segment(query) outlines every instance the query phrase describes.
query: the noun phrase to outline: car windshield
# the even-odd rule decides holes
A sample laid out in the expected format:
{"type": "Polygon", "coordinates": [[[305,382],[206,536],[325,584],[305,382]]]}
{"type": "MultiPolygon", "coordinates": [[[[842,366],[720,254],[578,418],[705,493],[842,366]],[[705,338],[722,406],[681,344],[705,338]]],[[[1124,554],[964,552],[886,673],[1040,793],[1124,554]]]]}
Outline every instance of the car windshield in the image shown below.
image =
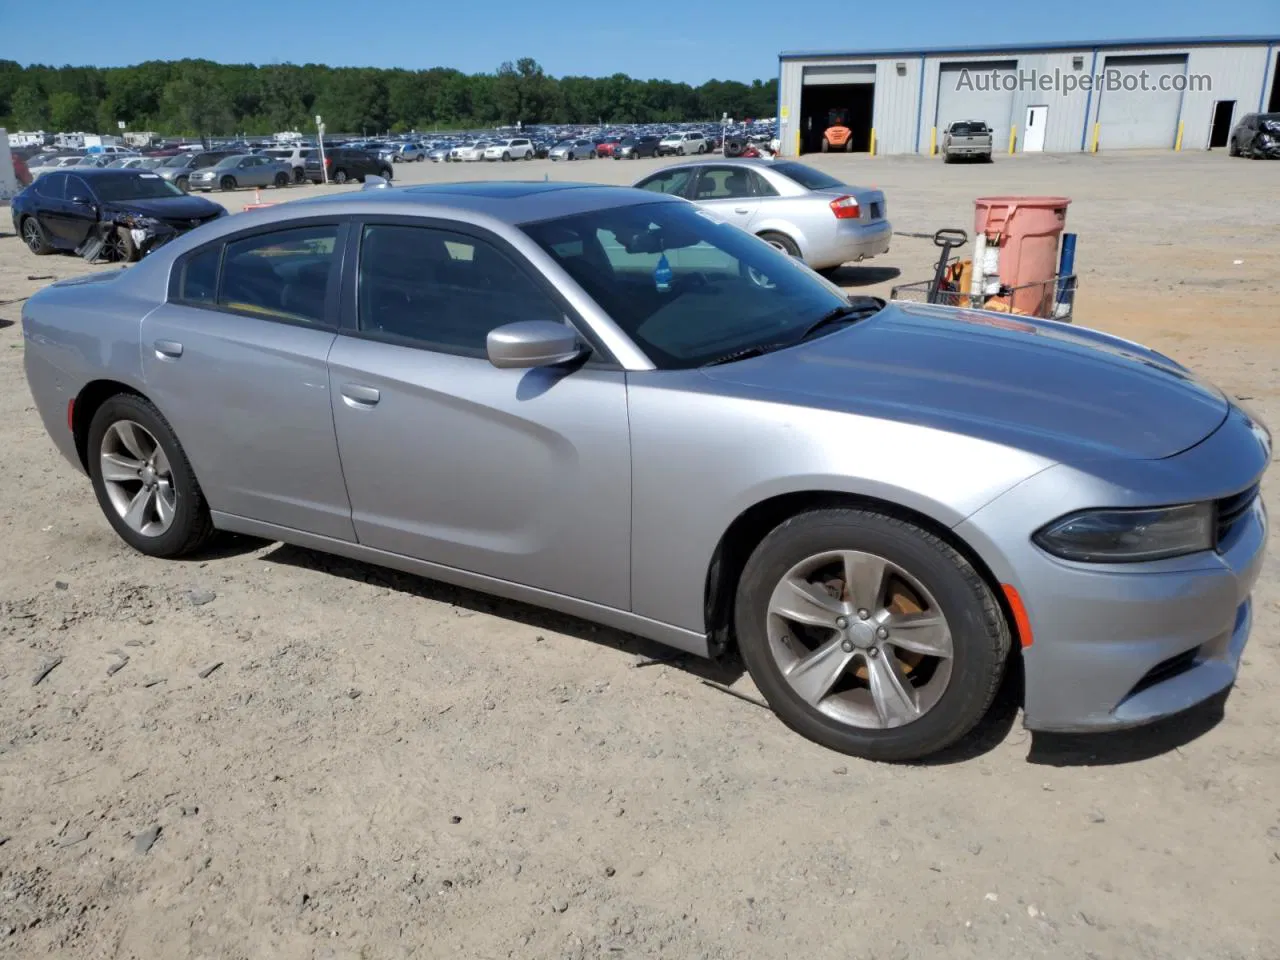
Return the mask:
{"type": "Polygon", "coordinates": [[[782,162],[770,164],[769,169],[779,173],[809,190],[819,190],[845,187],[843,183],[827,174],[800,163],[794,162],[782,162]]]}
{"type": "Polygon", "coordinates": [[[742,231],[685,202],[656,202],[613,208],[526,225],[523,230],[565,269],[661,369],[688,368],[793,344],[820,320],[850,309],[850,301],[835,287],[798,262],[742,231]]]}
{"type": "Polygon", "coordinates": [[[133,200],[145,200],[158,199],[185,195],[179,188],[155,174],[139,173],[133,176],[125,175],[113,176],[99,175],[93,182],[93,188],[100,200],[110,202],[125,202],[133,200]]]}

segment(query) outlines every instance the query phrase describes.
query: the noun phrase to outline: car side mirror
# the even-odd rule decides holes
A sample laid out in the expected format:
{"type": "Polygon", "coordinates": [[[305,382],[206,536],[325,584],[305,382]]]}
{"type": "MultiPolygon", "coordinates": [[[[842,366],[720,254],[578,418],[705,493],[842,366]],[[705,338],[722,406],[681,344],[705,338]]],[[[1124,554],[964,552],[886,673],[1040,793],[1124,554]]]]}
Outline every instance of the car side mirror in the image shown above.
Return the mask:
{"type": "Polygon", "coordinates": [[[497,368],[504,369],[541,367],[561,364],[580,358],[586,352],[575,331],[566,324],[547,321],[522,321],[504,325],[488,332],[486,343],[488,360],[497,368]]]}

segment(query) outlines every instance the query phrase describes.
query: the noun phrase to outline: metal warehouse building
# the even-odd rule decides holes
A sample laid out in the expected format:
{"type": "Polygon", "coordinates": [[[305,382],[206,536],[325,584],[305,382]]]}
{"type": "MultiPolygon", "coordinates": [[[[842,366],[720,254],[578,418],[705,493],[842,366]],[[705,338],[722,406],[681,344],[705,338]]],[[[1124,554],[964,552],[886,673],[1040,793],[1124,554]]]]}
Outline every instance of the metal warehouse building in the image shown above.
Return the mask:
{"type": "Polygon", "coordinates": [[[817,151],[834,111],[843,112],[853,132],[850,149],[889,154],[930,153],[942,129],[955,120],[982,120],[993,128],[997,151],[1056,152],[1134,148],[1202,149],[1223,146],[1234,123],[1249,112],[1280,111],[1280,37],[1235,36],[1230,37],[883,51],[785,52],[780,55],[779,118],[782,153],[794,155],[817,151]]]}

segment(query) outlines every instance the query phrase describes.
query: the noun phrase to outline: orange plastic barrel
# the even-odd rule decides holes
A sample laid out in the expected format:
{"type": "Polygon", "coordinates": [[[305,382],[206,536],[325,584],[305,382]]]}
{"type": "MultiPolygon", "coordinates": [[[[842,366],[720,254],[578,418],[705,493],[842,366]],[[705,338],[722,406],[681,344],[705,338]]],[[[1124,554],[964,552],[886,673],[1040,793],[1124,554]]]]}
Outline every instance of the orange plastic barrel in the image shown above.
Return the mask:
{"type": "Polygon", "coordinates": [[[1002,284],[1015,289],[1010,306],[1013,312],[1034,316],[1048,316],[1052,306],[1058,262],[1059,242],[1064,229],[1069,198],[1054,196],[1005,196],[978,198],[975,202],[975,232],[985,235],[988,248],[997,247],[999,278],[1002,284]],[[1041,284],[1033,288],[1027,284],[1041,284]]]}

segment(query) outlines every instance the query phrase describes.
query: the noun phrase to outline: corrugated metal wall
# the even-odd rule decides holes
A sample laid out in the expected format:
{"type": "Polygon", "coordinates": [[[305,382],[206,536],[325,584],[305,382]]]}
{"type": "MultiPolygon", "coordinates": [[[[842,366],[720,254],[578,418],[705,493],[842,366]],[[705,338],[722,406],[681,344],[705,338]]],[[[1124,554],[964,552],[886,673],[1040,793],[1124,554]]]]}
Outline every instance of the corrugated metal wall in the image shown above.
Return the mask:
{"type": "MultiPolygon", "coordinates": [[[[780,65],[780,136],[784,152],[794,155],[801,103],[803,67],[807,64],[876,63],[875,124],[878,152],[889,154],[929,152],[931,131],[936,122],[940,68],[942,63],[1016,60],[1024,76],[1085,75],[1102,71],[1105,57],[1158,55],[1164,53],[1188,54],[1188,75],[1209,75],[1212,89],[1186,90],[1179,116],[1184,125],[1183,150],[1207,148],[1214,103],[1220,100],[1237,101],[1233,122],[1249,112],[1256,112],[1269,80],[1268,67],[1275,50],[1266,46],[1231,45],[1219,47],[1157,47],[1099,48],[1096,58],[1093,50],[1044,51],[1040,53],[935,55],[873,60],[854,56],[813,60],[783,60],[780,65]]],[[[1099,93],[1078,89],[1064,94],[1061,84],[1052,90],[1033,89],[1028,82],[1021,84],[1014,94],[1009,121],[1015,126],[1019,151],[1028,106],[1047,105],[1049,112],[1044,149],[1047,153],[1089,150],[1101,100],[1099,93]]],[[[1007,150],[1008,143],[997,144],[997,150],[1007,150]]]]}

